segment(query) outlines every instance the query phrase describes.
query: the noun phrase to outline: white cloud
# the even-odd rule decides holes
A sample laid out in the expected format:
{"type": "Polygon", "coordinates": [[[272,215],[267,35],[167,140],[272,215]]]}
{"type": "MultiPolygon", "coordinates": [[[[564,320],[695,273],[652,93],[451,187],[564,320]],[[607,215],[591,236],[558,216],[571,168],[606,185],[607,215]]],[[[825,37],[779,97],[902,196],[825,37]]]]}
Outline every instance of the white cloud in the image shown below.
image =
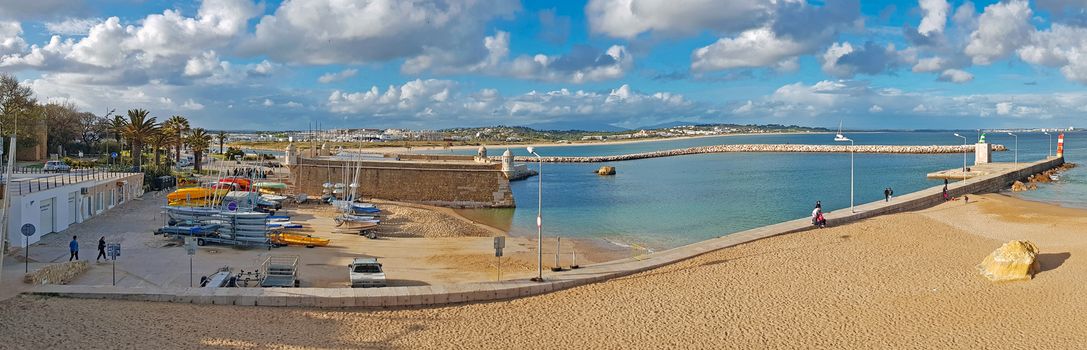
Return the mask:
{"type": "Polygon", "coordinates": [[[747,102],[740,106],[734,109],[733,108],[733,113],[741,114],[743,113],[747,113],[752,111],[754,107],[753,103],[751,100],[747,100],[747,102]]]}
{"type": "Polygon", "coordinates": [[[839,32],[854,25],[854,21],[859,17],[859,6],[858,2],[844,1],[827,2],[824,6],[818,7],[802,2],[772,2],[774,11],[767,21],[758,27],[744,30],[735,36],[720,38],[713,44],[696,49],[692,54],[691,71],[702,72],[740,68],[777,67],[787,70],[796,68],[795,60],[797,56],[814,52],[835,39],[839,32]]]}
{"type": "Polygon", "coordinates": [[[901,63],[907,62],[911,59],[906,52],[897,52],[892,44],[882,47],[870,41],[855,49],[849,42],[832,44],[822,56],[822,68],[825,73],[838,77],[847,78],[859,74],[877,75],[894,70],[901,63]]]}
{"type": "Polygon", "coordinates": [[[928,111],[930,109],[923,104],[919,104],[911,110],[914,112],[919,113],[923,113],[928,111]]]}
{"type": "Polygon", "coordinates": [[[1069,26],[1055,23],[1050,29],[1033,33],[1031,43],[1020,48],[1017,52],[1020,58],[1029,63],[1052,67],[1059,67],[1061,72],[1067,79],[1081,83],[1087,84],[1087,28],[1069,26]]]}
{"type": "Polygon", "coordinates": [[[956,83],[964,83],[972,81],[974,77],[971,73],[962,70],[956,69],[948,69],[941,73],[939,79],[941,81],[946,81],[956,83]]]}
{"type": "Polygon", "coordinates": [[[811,47],[794,41],[788,38],[779,38],[774,32],[767,28],[760,28],[746,31],[734,38],[722,38],[713,44],[696,49],[692,55],[691,69],[695,71],[708,71],[738,68],[749,68],[771,66],[808,51],[811,47]]]}
{"type": "Polygon", "coordinates": [[[318,82],[325,84],[340,81],[356,76],[358,72],[357,69],[346,69],[338,72],[330,73],[332,72],[321,75],[318,79],[318,82]]]}
{"type": "Polygon", "coordinates": [[[266,107],[270,107],[275,105],[275,104],[272,100],[268,99],[264,99],[262,103],[261,104],[266,107]]]}
{"type": "Polygon", "coordinates": [[[935,56],[926,58],[918,59],[917,63],[912,67],[912,71],[916,73],[943,71],[948,64],[948,60],[942,57],[935,56]]]}
{"type": "Polygon", "coordinates": [[[433,55],[446,54],[459,56],[462,62],[473,61],[485,52],[478,44],[486,24],[494,18],[511,15],[521,7],[517,1],[497,0],[456,1],[426,0],[412,1],[378,0],[366,2],[347,2],[339,0],[284,1],[273,14],[262,17],[256,26],[254,35],[242,45],[243,51],[255,54],[264,54],[279,62],[290,63],[319,64],[378,62],[392,59],[414,57],[424,54],[433,55]]]}
{"type": "Polygon", "coordinates": [[[87,35],[90,29],[97,24],[102,22],[102,20],[97,18],[69,18],[58,22],[48,22],[44,23],[46,29],[50,34],[70,35],[87,35]]]}
{"type": "Polygon", "coordinates": [[[592,31],[622,38],[633,38],[645,32],[656,31],[667,33],[694,34],[707,30],[719,33],[730,33],[750,29],[758,26],[770,18],[776,6],[775,1],[759,0],[736,0],[724,1],[702,0],[688,1],[680,4],[667,0],[590,0],[584,9],[592,31]]]}
{"type": "Polygon", "coordinates": [[[200,110],[204,109],[204,105],[197,102],[190,98],[183,103],[181,107],[185,109],[192,110],[200,110]]]}
{"type": "Polygon", "coordinates": [[[22,32],[22,28],[19,22],[0,21],[0,57],[6,54],[18,53],[26,49],[27,44],[21,36],[22,32]]]}
{"type": "Polygon", "coordinates": [[[978,20],[978,28],[970,36],[970,40],[964,50],[965,54],[971,57],[974,64],[987,65],[996,60],[1004,58],[1029,40],[1030,34],[1034,29],[1030,22],[1032,12],[1027,1],[1023,0],[1013,0],[987,6],[978,20]]]}
{"type": "Polygon", "coordinates": [[[303,104],[293,101],[289,101],[283,105],[286,107],[291,108],[299,108],[303,107],[303,104]]]}
{"type": "Polygon", "coordinates": [[[167,10],[160,14],[153,14],[146,17],[139,27],[130,27],[125,30],[130,36],[125,39],[125,46],[130,49],[137,50],[153,56],[186,56],[193,52],[226,45],[229,40],[245,31],[247,21],[259,13],[260,8],[249,0],[204,0],[201,5],[195,18],[184,17],[178,11],[167,10]]]}
{"type": "Polygon", "coordinates": [[[878,113],[883,111],[883,109],[881,106],[877,105],[872,105],[868,110],[869,112],[874,113],[878,113]]]}
{"type": "Polygon", "coordinates": [[[947,21],[947,16],[950,6],[946,0],[919,0],[920,7],[924,15],[918,29],[918,33],[925,36],[929,36],[942,34],[947,21]]]}
{"type": "Polygon", "coordinates": [[[996,104],[996,113],[999,115],[1006,115],[1010,114],[1013,109],[1014,105],[1010,102],[1001,102],[996,104]]]}
{"type": "Polygon", "coordinates": [[[498,31],[495,35],[484,38],[483,43],[488,52],[481,60],[472,62],[461,62],[461,57],[443,52],[421,55],[406,61],[402,67],[402,72],[406,74],[417,75],[424,71],[432,71],[443,74],[474,73],[523,79],[580,83],[609,80],[623,77],[634,66],[633,57],[624,46],[614,45],[603,51],[584,45],[575,45],[568,53],[561,55],[523,55],[509,59],[509,44],[510,36],[508,32],[498,31]]]}
{"type": "Polygon", "coordinates": [[[199,56],[190,58],[186,63],[184,70],[184,75],[198,77],[208,76],[213,74],[220,70],[224,70],[229,68],[229,64],[220,60],[216,52],[213,50],[205,52],[199,56]]]}

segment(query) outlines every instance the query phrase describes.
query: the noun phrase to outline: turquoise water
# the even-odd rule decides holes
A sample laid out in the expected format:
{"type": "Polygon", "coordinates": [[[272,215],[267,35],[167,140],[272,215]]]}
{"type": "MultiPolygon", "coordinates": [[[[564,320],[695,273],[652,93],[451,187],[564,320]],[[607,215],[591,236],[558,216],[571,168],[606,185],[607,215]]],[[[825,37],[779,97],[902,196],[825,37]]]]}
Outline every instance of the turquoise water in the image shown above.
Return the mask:
{"type": "MultiPolygon", "coordinates": [[[[807,216],[817,199],[829,210],[849,207],[850,155],[846,154],[756,153],[722,153],[648,159],[610,163],[617,168],[617,175],[608,177],[597,176],[592,172],[603,164],[543,164],[543,226],[545,235],[579,238],[602,239],[615,243],[636,243],[659,249],[673,247],[744,230],[807,216]]],[[[893,155],[855,154],[856,204],[881,200],[883,188],[890,187],[902,194],[941,184],[942,180],[926,180],[925,173],[959,167],[964,160],[961,154],[933,155],[893,155]]],[[[718,144],[761,143],[832,144],[833,134],[796,134],[716,137],[614,145],[540,147],[537,152],[545,156],[578,156],[624,154],[718,144]]],[[[849,133],[858,144],[923,145],[961,144],[963,140],[947,132],[849,133]]],[[[512,211],[511,234],[534,235],[538,185],[537,178],[511,183],[518,208],[512,211]]],[[[1070,205],[1087,205],[1087,171],[1079,169],[1066,173],[1060,184],[1029,193],[1029,199],[1063,201],[1070,205]]],[[[1040,160],[1047,155],[1047,137],[1039,132],[1019,136],[1019,160],[1023,162],[1040,160]]],[[[1068,133],[1066,143],[1068,160],[1075,162],[1087,153],[1087,134],[1068,133]]],[[[1013,137],[989,133],[986,140],[1015,148],[1013,137]]],[[[1013,161],[1015,152],[994,152],[995,161],[1013,161]]],[[[509,215],[508,210],[474,215],[509,215]]],[[[526,155],[524,148],[510,149],[517,155],[526,155]]],[[[491,154],[500,154],[502,148],[493,148],[491,154]]],[[[469,149],[455,153],[473,153],[469,149]]],[[[977,135],[972,131],[959,134],[977,135]]]]}

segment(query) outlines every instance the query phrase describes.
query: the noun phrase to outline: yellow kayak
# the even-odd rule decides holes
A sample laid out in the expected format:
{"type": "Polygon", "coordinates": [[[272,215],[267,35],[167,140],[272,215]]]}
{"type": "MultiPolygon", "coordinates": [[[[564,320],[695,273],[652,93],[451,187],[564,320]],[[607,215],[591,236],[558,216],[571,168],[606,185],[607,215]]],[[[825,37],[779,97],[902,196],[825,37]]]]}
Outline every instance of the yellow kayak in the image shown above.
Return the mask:
{"type": "Polygon", "coordinates": [[[210,203],[213,201],[208,198],[203,198],[199,199],[185,200],[184,199],[176,201],[169,201],[168,204],[170,206],[195,207],[199,207],[208,206],[209,204],[219,204],[217,203],[210,203]]]}
{"type": "Polygon", "coordinates": [[[317,246],[327,246],[331,240],[322,238],[312,237],[306,235],[287,233],[281,233],[272,235],[271,234],[271,239],[274,243],[290,245],[317,246]]]}
{"type": "Polygon", "coordinates": [[[230,191],[226,189],[221,189],[213,190],[208,188],[198,187],[193,187],[189,188],[181,188],[167,195],[168,201],[172,202],[201,199],[218,196],[221,197],[230,191]]]}

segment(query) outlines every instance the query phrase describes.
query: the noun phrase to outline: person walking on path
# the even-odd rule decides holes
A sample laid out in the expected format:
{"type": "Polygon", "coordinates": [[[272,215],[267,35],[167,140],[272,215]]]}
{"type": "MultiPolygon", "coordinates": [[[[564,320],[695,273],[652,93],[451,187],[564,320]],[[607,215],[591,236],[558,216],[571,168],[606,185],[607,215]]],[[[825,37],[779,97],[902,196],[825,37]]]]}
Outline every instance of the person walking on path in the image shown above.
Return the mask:
{"type": "Polygon", "coordinates": [[[106,243],[103,235],[98,242],[98,257],[96,258],[96,262],[98,262],[100,258],[101,259],[107,259],[105,251],[106,243]]]}
{"type": "Polygon", "coordinates": [[[885,202],[889,202],[890,196],[890,188],[888,187],[889,188],[885,188],[883,193],[885,197],[885,202]]]}
{"type": "Polygon", "coordinates": [[[71,240],[69,244],[70,252],[70,257],[69,261],[75,260],[77,261],[79,260],[78,253],[79,248],[76,235],[75,237],[74,235],[72,240],[71,240]]]}

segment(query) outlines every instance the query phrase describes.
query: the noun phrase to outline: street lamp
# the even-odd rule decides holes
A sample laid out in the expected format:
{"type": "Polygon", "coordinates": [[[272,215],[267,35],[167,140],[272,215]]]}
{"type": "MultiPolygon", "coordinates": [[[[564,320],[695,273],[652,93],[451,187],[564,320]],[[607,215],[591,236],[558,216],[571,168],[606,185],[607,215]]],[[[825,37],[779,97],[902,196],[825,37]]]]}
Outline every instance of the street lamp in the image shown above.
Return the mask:
{"type": "Polygon", "coordinates": [[[543,281],[542,274],[542,157],[534,151],[534,147],[530,146],[526,148],[528,152],[536,156],[539,164],[538,178],[539,182],[538,187],[538,213],[536,223],[537,223],[538,233],[537,241],[538,245],[538,276],[532,279],[532,281],[541,282],[543,281]]]}
{"type": "Polygon", "coordinates": [[[1043,133],[1048,136],[1049,140],[1049,143],[1047,148],[1048,156],[1048,157],[1052,157],[1052,135],[1049,133],[1044,131],[1043,133]]]}
{"type": "Polygon", "coordinates": [[[834,141],[839,142],[850,142],[850,157],[851,161],[850,174],[850,205],[851,213],[855,213],[854,204],[854,159],[855,145],[853,140],[846,137],[839,132],[834,139],[834,141]]]}
{"type": "Polygon", "coordinates": [[[954,136],[962,138],[964,140],[963,149],[963,166],[962,170],[963,178],[964,182],[966,180],[967,158],[967,137],[959,135],[958,133],[955,133],[954,136]]]}
{"type": "Polygon", "coordinates": [[[1018,165],[1017,155],[1018,147],[1017,135],[1013,133],[1009,132],[1008,131],[1008,135],[1015,137],[1015,154],[1014,158],[1015,160],[1015,164],[1018,165]]]}

